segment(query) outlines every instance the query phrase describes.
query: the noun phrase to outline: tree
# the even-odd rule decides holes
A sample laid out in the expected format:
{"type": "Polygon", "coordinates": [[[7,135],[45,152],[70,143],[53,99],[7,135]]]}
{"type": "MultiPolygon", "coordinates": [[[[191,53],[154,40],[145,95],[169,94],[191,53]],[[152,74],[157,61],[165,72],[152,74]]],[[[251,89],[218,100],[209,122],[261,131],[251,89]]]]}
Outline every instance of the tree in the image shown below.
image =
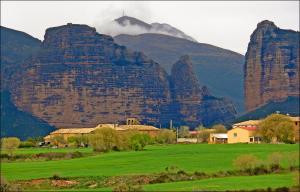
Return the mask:
{"type": "Polygon", "coordinates": [[[88,139],[86,135],[80,135],[78,136],[74,136],[70,137],[67,139],[69,144],[74,144],[76,147],[85,146],[88,144],[88,139]]]}
{"type": "Polygon", "coordinates": [[[2,138],[1,141],[1,146],[3,150],[7,151],[8,155],[11,156],[12,156],[15,150],[19,147],[20,143],[20,139],[16,137],[10,137],[6,138],[2,138]]]}
{"type": "Polygon", "coordinates": [[[171,144],[176,142],[176,133],[174,131],[166,129],[162,129],[162,131],[161,129],[157,135],[156,134],[155,140],[157,143],[166,144],[171,144]]]}
{"type": "Polygon", "coordinates": [[[211,132],[210,130],[201,125],[196,128],[197,132],[197,142],[207,142],[209,141],[209,137],[211,132]]]}
{"type": "Polygon", "coordinates": [[[149,144],[149,143],[151,139],[149,135],[145,133],[137,133],[133,135],[132,135],[129,140],[130,144],[129,144],[131,149],[136,151],[143,150],[146,145],[149,144]]]}
{"type": "Polygon", "coordinates": [[[60,144],[65,144],[65,141],[63,136],[61,135],[54,135],[56,136],[52,136],[50,139],[50,142],[54,145],[58,147],[60,144]]]}
{"type": "Polygon", "coordinates": [[[189,127],[187,126],[182,126],[179,128],[178,135],[180,138],[185,138],[189,136],[189,127]]]}
{"type": "Polygon", "coordinates": [[[214,129],[215,129],[215,133],[227,133],[227,130],[225,126],[221,124],[216,124],[218,125],[215,125],[211,128],[214,129]]]}
{"type": "Polygon", "coordinates": [[[272,114],[267,117],[259,123],[258,127],[258,131],[261,135],[264,141],[267,142],[283,142],[287,143],[293,141],[294,137],[294,124],[291,119],[287,116],[280,114],[272,114]]]}
{"type": "Polygon", "coordinates": [[[101,152],[106,152],[110,151],[114,149],[114,147],[117,147],[118,141],[118,135],[116,130],[109,128],[101,128],[96,130],[91,134],[89,138],[89,144],[93,147],[94,151],[101,152]]]}

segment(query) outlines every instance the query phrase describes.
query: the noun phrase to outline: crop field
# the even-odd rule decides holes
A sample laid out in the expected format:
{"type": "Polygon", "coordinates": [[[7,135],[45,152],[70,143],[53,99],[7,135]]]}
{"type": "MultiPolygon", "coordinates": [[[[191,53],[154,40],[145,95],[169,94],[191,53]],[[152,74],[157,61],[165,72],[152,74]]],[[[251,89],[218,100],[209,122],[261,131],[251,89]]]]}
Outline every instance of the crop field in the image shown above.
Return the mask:
{"type": "MultiPolygon", "coordinates": [[[[184,171],[189,172],[199,171],[209,173],[220,171],[234,170],[233,160],[237,157],[243,154],[253,154],[261,160],[266,161],[269,154],[276,152],[280,152],[286,156],[290,153],[299,151],[299,145],[295,144],[232,144],[220,145],[198,144],[177,144],[173,145],[159,145],[147,146],[144,151],[131,151],[103,153],[86,157],[67,160],[35,161],[11,162],[1,162],[1,173],[8,181],[26,180],[52,177],[55,174],[64,177],[72,178],[73,177],[106,177],[126,175],[144,175],[164,172],[166,167],[175,166],[184,171]]],[[[292,173],[287,173],[283,174],[277,174],[254,176],[244,176],[208,179],[189,181],[145,185],[143,189],[156,191],[159,189],[171,191],[177,189],[193,190],[198,187],[203,187],[208,190],[218,190],[227,188],[231,190],[244,189],[244,188],[232,188],[232,183],[238,184],[247,189],[289,186],[293,185],[292,173]],[[270,182],[262,182],[265,180],[270,180],[270,182]],[[271,182],[276,181],[273,185],[271,182]]],[[[91,148],[77,149],[39,149],[23,149],[16,152],[26,154],[47,152],[64,152],[71,151],[92,152],[91,148]]],[[[287,164],[287,158],[281,163],[284,168],[287,164]]]]}

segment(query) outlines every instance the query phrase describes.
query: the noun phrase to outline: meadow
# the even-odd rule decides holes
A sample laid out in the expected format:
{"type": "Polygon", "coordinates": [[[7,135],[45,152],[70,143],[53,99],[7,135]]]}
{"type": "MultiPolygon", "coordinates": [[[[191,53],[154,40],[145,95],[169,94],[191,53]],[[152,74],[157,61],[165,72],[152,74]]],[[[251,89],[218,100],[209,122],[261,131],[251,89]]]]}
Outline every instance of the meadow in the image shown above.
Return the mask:
{"type": "MultiPolygon", "coordinates": [[[[299,151],[299,144],[229,144],[223,145],[195,144],[176,144],[172,145],[156,145],[148,146],[142,151],[129,151],[102,153],[86,157],[67,160],[35,161],[13,162],[1,162],[1,174],[9,181],[26,180],[52,177],[55,174],[61,177],[92,177],[96,176],[101,177],[106,177],[126,175],[143,175],[161,173],[165,171],[166,167],[174,166],[189,173],[196,171],[211,173],[222,171],[234,170],[233,160],[237,157],[243,154],[252,154],[263,161],[267,160],[268,155],[274,152],[281,152],[286,157],[289,153],[299,151]]],[[[265,175],[249,177],[254,181],[249,183],[250,186],[242,184],[247,182],[246,176],[221,178],[215,178],[205,183],[205,179],[201,180],[145,185],[143,189],[156,191],[159,189],[173,190],[182,187],[187,190],[193,190],[193,186],[201,186],[208,189],[219,190],[217,186],[230,187],[230,182],[240,183],[240,187],[248,187],[246,189],[288,186],[292,186],[292,174],[287,173],[278,175],[265,175]],[[259,182],[260,178],[279,181],[274,184],[267,182],[259,182]]],[[[91,152],[92,148],[85,148],[79,149],[73,148],[52,149],[40,148],[20,149],[15,153],[23,154],[38,153],[50,151],[55,152],[79,151],[84,152],[91,152]]],[[[281,163],[284,168],[287,164],[287,158],[281,163]]]]}

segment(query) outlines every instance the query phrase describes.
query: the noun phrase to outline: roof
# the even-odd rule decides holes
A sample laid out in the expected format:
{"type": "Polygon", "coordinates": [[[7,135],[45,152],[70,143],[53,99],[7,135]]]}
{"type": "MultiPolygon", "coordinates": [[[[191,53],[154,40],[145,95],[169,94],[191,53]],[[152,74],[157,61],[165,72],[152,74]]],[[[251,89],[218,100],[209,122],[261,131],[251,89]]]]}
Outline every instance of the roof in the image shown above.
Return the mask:
{"type": "Polygon", "coordinates": [[[223,139],[228,138],[228,137],[227,133],[212,133],[211,136],[217,138],[223,139]]]}
{"type": "Polygon", "coordinates": [[[95,128],[61,128],[55,131],[50,133],[51,135],[54,134],[85,134],[90,133],[95,130],[97,129],[95,128]]]}
{"type": "Polygon", "coordinates": [[[259,124],[260,120],[247,120],[249,121],[244,121],[239,123],[233,124],[233,127],[238,126],[236,127],[243,126],[250,126],[248,125],[253,126],[257,126],[259,124]]]}
{"type": "Polygon", "coordinates": [[[141,131],[159,131],[159,129],[153,126],[145,125],[122,125],[118,126],[118,128],[125,129],[125,130],[130,129],[135,129],[141,131]]]}
{"type": "Polygon", "coordinates": [[[250,127],[237,127],[243,129],[250,131],[256,131],[257,129],[257,127],[252,126],[250,127]]]}

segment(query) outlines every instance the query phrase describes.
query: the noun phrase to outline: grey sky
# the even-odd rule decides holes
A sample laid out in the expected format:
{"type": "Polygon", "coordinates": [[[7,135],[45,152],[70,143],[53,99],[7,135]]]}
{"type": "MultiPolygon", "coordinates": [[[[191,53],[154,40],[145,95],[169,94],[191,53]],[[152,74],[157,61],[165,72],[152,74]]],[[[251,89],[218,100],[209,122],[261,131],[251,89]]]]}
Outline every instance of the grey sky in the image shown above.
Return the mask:
{"type": "Polygon", "coordinates": [[[256,27],[257,23],[263,20],[267,19],[275,22],[278,27],[288,29],[299,30],[299,1],[268,1],[264,2],[260,1],[239,2],[235,1],[216,1],[210,2],[206,1],[174,2],[169,1],[143,2],[119,2],[115,1],[111,2],[107,1],[103,2],[89,1],[79,2],[81,1],[67,1],[61,2],[57,1],[29,2],[21,1],[15,2],[9,1],[1,2],[1,25],[25,32],[42,40],[45,32],[46,28],[65,24],[69,22],[83,24],[87,24],[91,26],[99,26],[103,23],[121,16],[124,9],[126,15],[135,17],[150,23],[154,22],[167,23],[183,31],[200,42],[214,45],[241,53],[245,54],[248,42],[251,34],[256,27]]]}

